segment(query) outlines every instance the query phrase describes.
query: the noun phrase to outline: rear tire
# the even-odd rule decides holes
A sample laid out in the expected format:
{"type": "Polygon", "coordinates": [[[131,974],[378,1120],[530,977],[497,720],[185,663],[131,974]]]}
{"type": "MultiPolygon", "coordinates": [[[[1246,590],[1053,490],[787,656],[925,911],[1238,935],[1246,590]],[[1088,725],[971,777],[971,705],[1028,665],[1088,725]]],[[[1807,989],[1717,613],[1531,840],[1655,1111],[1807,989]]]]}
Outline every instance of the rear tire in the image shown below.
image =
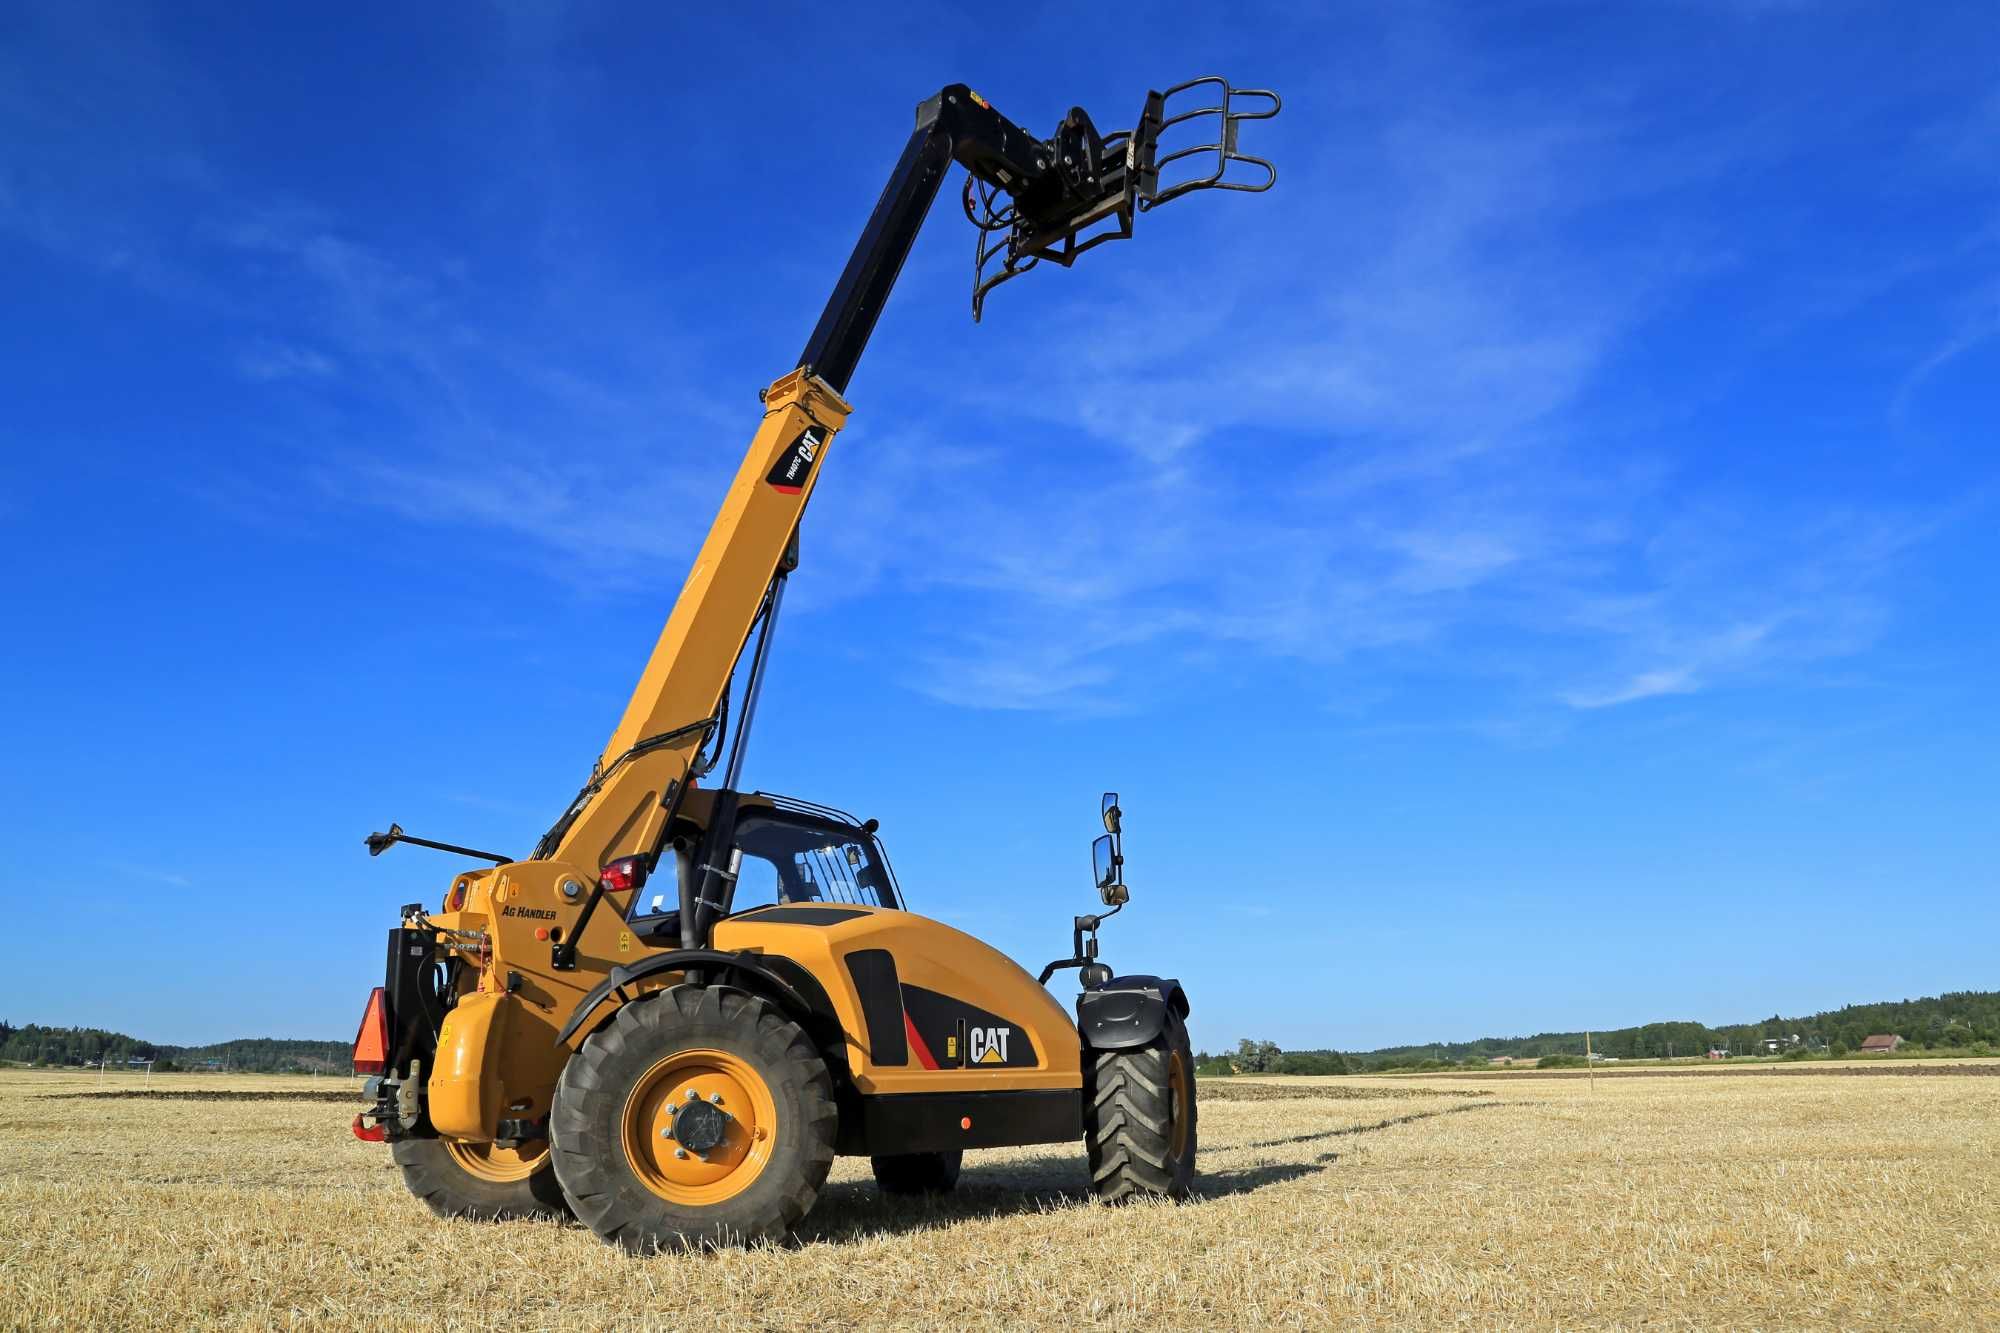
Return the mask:
{"type": "Polygon", "coordinates": [[[681,985],[626,1005],[568,1061],[556,1091],[552,1115],[555,1172],[574,1214],[605,1240],[638,1254],[669,1248],[747,1244],[782,1238],[812,1207],[832,1165],[837,1117],[828,1069],[801,1029],[760,997],[732,988],[681,985]],[[682,1117],[686,1102],[712,1103],[727,1113],[720,1131],[704,1104],[700,1117],[682,1117]],[[705,1147],[685,1152],[674,1134],[705,1147]]]}
{"type": "Polygon", "coordinates": [[[1186,1198],[1192,1185],[1197,1144],[1197,1116],[1192,1054],[1183,1020],[1170,1010],[1165,1030],[1146,1046],[1116,1051],[1086,1052],[1084,1091],[1087,1149],[1094,1193],[1104,1203],[1119,1203],[1140,1197],[1186,1198]]]}
{"type": "Polygon", "coordinates": [[[881,1192],[895,1196],[923,1196],[949,1193],[955,1188],[960,1174],[963,1154],[961,1150],[877,1156],[871,1158],[874,1177],[881,1192]]]}
{"type": "Polygon", "coordinates": [[[411,1138],[395,1142],[391,1152],[409,1190],[440,1217],[487,1221],[519,1219],[568,1219],[569,1211],[546,1150],[523,1161],[510,1160],[518,1155],[483,1144],[459,1143],[438,1138],[411,1138]]]}

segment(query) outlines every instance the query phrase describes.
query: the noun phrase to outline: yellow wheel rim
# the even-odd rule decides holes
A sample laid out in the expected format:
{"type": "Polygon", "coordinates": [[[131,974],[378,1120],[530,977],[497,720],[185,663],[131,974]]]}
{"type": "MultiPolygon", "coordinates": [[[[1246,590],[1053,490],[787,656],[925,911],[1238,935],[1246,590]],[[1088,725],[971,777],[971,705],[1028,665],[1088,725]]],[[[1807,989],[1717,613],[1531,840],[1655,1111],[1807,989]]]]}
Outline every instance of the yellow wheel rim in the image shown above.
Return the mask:
{"type": "Polygon", "coordinates": [[[1189,1122],[1188,1109],[1192,1100],[1187,1067],[1182,1055],[1177,1051],[1170,1056],[1169,1077],[1170,1123],[1171,1153],[1176,1160],[1184,1157],[1187,1151],[1189,1136],[1189,1122]]]}
{"type": "Polygon", "coordinates": [[[495,1183],[509,1183],[525,1179],[541,1168],[548,1161],[548,1147],[545,1141],[531,1144],[519,1149],[503,1147],[497,1144],[443,1139],[445,1147],[451,1159],[468,1174],[495,1183]]]}
{"type": "Polygon", "coordinates": [[[635,1082],[622,1116],[624,1148],[635,1173],[648,1189],[672,1203],[687,1206],[713,1205],[737,1196],[752,1185],[769,1162],[778,1128],[777,1107],[766,1081],[748,1063],[733,1054],[713,1049],[688,1049],[664,1057],[635,1082]],[[691,1117],[685,1109],[690,1102],[702,1102],[722,1113],[721,1121],[704,1111],[691,1117]],[[695,1126],[719,1135],[719,1141],[705,1145],[708,1135],[695,1133],[695,1126]],[[695,1148],[682,1144],[676,1135],[693,1139],[695,1148]]]}

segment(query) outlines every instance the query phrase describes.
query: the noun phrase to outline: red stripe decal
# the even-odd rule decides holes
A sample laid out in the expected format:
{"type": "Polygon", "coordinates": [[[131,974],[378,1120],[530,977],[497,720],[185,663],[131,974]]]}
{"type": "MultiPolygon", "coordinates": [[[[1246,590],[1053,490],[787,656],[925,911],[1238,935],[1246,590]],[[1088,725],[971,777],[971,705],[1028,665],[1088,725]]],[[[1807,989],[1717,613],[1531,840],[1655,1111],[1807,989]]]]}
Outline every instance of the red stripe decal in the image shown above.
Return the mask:
{"type": "Polygon", "coordinates": [[[906,1033],[910,1043],[923,1067],[929,1070],[939,1069],[938,1063],[921,1036],[907,1012],[905,1016],[906,1033]]]}
{"type": "Polygon", "coordinates": [[[772,483],[774,489],[782,493],[793,495],[801,494],[802,490],[802,486],[791,486],[772,483]]]}

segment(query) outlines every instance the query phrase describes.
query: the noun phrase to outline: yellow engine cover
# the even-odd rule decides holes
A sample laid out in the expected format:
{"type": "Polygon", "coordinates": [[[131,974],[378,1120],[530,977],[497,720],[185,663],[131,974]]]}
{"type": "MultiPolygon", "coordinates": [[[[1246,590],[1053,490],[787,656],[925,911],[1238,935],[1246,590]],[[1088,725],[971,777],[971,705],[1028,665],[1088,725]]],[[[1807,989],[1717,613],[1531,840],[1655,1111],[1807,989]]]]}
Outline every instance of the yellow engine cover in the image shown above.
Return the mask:
{"type": "Polygon", "coordinates": [[[848,1063],[858,1090],[866,1095],[1081,1088],[1080,1045],[1073,1020],[1047,990],[1012,960],[972,936],[913,913],[869,907],[814,903],[782,905],[749,911],[716,924],[712,947],[723,952],[752,951],[788,958],[812,974],[837,1012],[846,1035],[848,1063]]]}

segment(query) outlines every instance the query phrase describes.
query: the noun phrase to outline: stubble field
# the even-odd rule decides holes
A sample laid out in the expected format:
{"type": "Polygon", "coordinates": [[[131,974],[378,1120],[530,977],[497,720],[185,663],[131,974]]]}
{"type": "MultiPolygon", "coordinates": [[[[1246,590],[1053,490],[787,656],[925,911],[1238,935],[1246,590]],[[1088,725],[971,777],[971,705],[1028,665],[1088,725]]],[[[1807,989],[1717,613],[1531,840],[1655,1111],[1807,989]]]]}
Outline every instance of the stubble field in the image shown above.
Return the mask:
{"type": "Polygon", "coordinates": [[[438,1222],[405,1194],[384,1148],[350,1138],[346,1080],[156,1075],[148,1098],[136,1077],[0,1073],[0,1324],[9,1327],[659,1327],[1133,1327],[1547,1325],[1970,1327],[2000,1320],[2000,1079],[1922,1072],[1895,1077],[1716,1077],[1264,1080],[1203,1083],[1198,1203],[1105,1209],[1086,1202],[1080,1148],[971,1154],[959,1193],[937,1204],[896,1204],[875,1194],[864,1161],[843,1159],[798,1243],[773,1250],[629,1259],[575,1226],[438,1222]]]}

